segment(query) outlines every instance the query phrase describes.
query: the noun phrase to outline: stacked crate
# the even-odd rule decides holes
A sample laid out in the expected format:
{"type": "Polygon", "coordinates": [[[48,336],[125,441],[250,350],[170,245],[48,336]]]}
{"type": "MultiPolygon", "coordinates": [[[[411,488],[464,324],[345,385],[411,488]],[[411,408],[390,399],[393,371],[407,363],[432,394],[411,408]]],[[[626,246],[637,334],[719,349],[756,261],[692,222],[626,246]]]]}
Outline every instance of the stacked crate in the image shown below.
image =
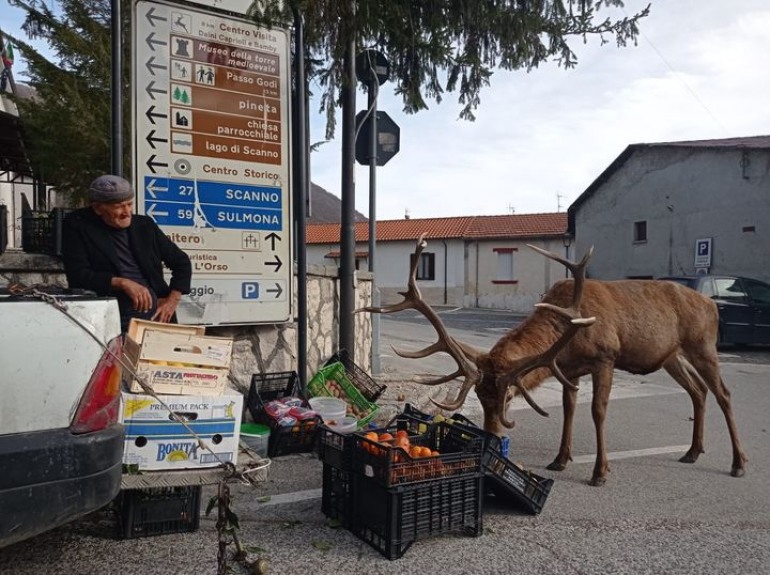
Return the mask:
{"type": "MultiPolygon", "coordinates": [[[[243,407],[243,396],[227,388],[232,349],[232,339],[205,336],[203,327],[161,323],[133,319],[124,340],[124,361],[131,369],[124,370],[124,390],[121,395],[120,421],[125,427],[124,462],[125,473],[163,476],[164,472],[192,471],[238,462],[239,432],[243,407]]],[[[119,498],[120,535],[125,538],[193,531],[199,529],[201,485],[178,485],[163,480],[160,487],[123,489],[119,498]]]]}
{"type": "MultiPolygon", "coordinates": [[[[485,432],[468,419],[460,414],[453,414],[449,420],[475,430],[483,434],[484,448],[482,463],[486,479],[486,492],[492,494],[498,499],[509,503],[532,514],[540,514],[554,483],[553,479],[541,477],[509,459],[508,454],[508,438],[485,432]]],[[[424,424],[433,421],[433,417],[407,404],[402,416],[424,424]]]]}
{"type": "Polygon", "coordinates": [[[396,559],[402,556],[414,542],[430,537],[450,533],[462,533],[478,536],[482,531],[483,476],[482,467],[483,437],[473,430],[445,423],[418,426],[413,418],[397,418],[386,428],[373,431],[379,434],[387,432],[395,435],[398,430],[406,430],[411,444],[426,447],[440,454],[416,459],[398,447],[390,447],[367,438],[364,432],[342,435],[322,425],[319,434],[319,456],[324,464],[322,510],[328,517],[336,520],[389,559],[396,559]]]}

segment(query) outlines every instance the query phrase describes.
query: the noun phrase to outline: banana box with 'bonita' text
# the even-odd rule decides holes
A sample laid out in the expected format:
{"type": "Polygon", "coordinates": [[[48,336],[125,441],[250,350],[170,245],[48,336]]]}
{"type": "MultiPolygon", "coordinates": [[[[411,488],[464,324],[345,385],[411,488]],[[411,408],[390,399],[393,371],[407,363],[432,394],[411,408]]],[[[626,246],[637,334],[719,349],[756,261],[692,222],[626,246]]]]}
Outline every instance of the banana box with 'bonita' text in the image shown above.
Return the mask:
{"type": "Polygon", "coordinates": [[[156,399],[148,395],[123,392],[121,396],[120,420],[125,429],[125,438],[123,464],[137,465],[139,470],[169,470],[213,467],[225,462],[237,461],[243,398],[241,394],[210,396],[180,395],[161,395],[156,399]],[[186,423],[189,429],[172,417],[169,409],[186,423]],[[198,437],[202,440],[203,446],[199,444],[198,437]]]}

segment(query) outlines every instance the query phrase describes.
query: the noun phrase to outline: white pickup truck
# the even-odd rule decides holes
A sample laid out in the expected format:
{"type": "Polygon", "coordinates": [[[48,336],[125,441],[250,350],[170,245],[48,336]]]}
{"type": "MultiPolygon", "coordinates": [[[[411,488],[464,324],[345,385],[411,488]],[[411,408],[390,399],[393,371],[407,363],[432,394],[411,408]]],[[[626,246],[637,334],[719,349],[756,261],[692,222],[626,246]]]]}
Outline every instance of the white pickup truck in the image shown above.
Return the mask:
{"type": "Polygon", "coordinates": [[[0,548],[59,526],[108,504],[120,492],[123,448],[123,427],[118,423],[121,371],[118,362],[99,342],[109,342],[108,348],[120,358],[120,325],[117,302],[113,299],[71,295],[55,296],[67,313],[33,294],[9,295],[7,290],[0,289],[0,471],[0,548]]]}

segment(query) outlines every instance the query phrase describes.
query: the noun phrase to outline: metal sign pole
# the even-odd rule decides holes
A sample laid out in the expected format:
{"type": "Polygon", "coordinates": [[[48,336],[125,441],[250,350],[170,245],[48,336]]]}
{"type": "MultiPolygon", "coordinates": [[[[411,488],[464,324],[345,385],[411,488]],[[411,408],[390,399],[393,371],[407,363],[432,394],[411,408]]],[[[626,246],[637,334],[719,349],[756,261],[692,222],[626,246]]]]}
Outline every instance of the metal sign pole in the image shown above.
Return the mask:
{"type": "Polygon", "coordinates": [[[121,0],[111,0],[111,92],[112,111],[111,120],[112,124],[111,143],[111,170],[113,174],[123,176],[123,142],[122,119],[122,99],[121,88],[123,84],[121,72],[122,65],[121,34],[121,0]]]}
{"type": "MultiPolygon", "coordinates": [[[[371,122],[370,128],[369,171],[369,236],[368,247],[369,271],[372,275],[372,305],[376,307],[380,305],[379,296],[379,291],[376,280],[375,267],[376,245],[376,179],[377,157],[377,92],[378,80],[373,67],[371,72],[368,84],[368,100],[371,122]]],[[[379,374],[381,370],[380,365],[379,343],[380,327],[380,314],[371,314],[372,328],[372,373],[379,374]]]]}

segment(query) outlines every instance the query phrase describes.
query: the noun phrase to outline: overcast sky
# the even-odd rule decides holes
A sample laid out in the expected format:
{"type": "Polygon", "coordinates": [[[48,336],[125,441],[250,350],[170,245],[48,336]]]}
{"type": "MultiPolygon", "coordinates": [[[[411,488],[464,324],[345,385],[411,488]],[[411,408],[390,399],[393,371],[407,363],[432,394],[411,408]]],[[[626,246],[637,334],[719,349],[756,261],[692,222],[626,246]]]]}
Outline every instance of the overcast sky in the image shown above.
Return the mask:
{"type": "MultiPolygon", "coordinates": [[[[407,211],[412,218],[564,211],[629,144],[770,134],[770,2],[766,0],[651,0],[651,15],[642,21],[638,45],[618,49],[615,44],[575,43],[579,66],[567,71],[550,63],[530,73],[497,71],[482,96],[475,123],[457,119],[460,108],[451,94],[439,105],[416,115],[405,115],[387,83],[382,88],[379,106],[401,127],[401,151],[377,172],[376,219],[400,219],[407,211]]],[[[313,182],[340,196],[340,137],[311,156],[313,182]]],[[[356,209],[369,216],[368,167],[356,168],[356,209]]],[[[647,5],[647,1],[627,0],[625,11],[630,15],[647,5]]],[[[314,142],[323,139],[323,121],[315,121],[312,131],[314,142]]],[[[366,94],[359,92],[358,109],[366,107],[366,94]]]]}
{"type": "MultiPolygon", "coordinates": [[[[382,87],[378,106],[401,127],[401,151],[377,172],[376,219],[418,218],[564,211],[629,144],[770,134],[770,74],[767,63],[770,52],[770,4],[769,0],[652,0],[651,15],[642,21],[638,45],[618,49],[613,41],[601,47],[596,39],[584,46],[579,38],[573,42],[580,62],[569,71],[550,63],[530,73],[497,71],[483,92],[475,123],[460,120],[456,94],[448,94],[442,103],[416,115],[405,115],[390,83],[382,87]]],[[[336,138],[311,155],[311,180],[340,197],[340,121],[336,138]]],[[[368,167],[356,167],[356,209],[369,216],[368,167]]],[[[326,118],[314,114],[311,119],[311,142],[323,140],[326,118]]],[[[9,33],[18,34],[19,18],[3,9],[0,24],[9,33]]],[[[624,11],[629,15],[643,8],[648,1],[627,0],[624,11]]],[[[357,110],[366,107],[366,94],[359,91],[357,110]]]]}

